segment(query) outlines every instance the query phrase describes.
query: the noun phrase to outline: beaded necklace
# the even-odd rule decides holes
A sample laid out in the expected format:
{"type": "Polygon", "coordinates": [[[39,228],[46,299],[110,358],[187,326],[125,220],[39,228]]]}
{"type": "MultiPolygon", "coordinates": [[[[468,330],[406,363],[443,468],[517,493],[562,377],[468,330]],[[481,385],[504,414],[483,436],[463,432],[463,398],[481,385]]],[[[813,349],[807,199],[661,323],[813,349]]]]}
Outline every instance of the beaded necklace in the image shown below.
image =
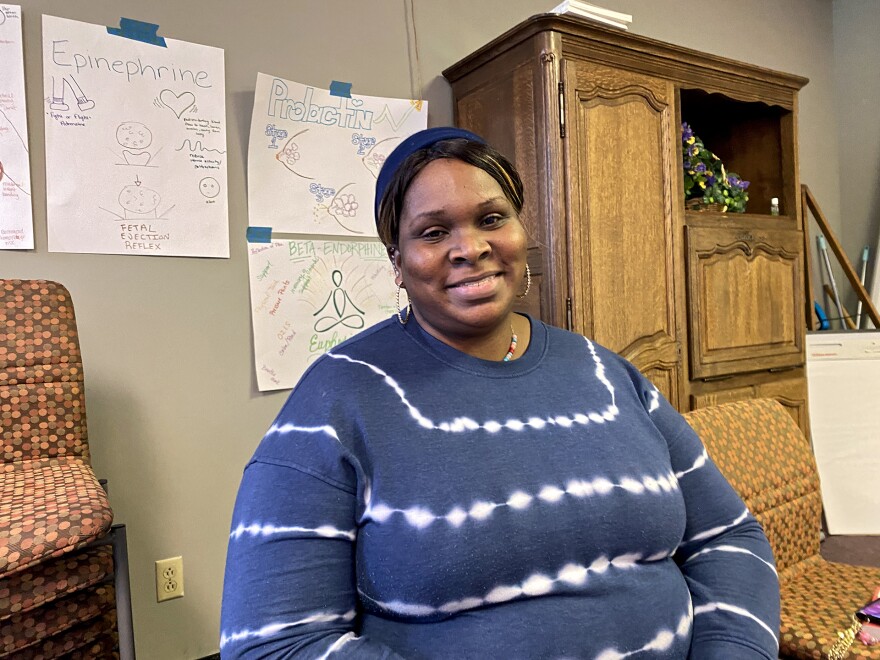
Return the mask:
{"type": "Polygon", "coordinates": [[[503,361],[506,362],[511,360],[515,352],[517,345],[517,336],[515,332],[512,323],[511,326],[511,340],[509,348],[507,354],[504,356],[503,361]]]}

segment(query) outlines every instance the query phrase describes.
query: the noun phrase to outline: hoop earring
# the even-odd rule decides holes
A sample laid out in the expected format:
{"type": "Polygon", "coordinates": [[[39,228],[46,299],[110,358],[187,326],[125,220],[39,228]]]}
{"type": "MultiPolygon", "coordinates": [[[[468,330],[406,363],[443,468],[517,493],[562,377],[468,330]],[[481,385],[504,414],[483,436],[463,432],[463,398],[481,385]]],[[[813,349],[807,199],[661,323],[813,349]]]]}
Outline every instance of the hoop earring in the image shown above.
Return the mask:
{"type": "Polygon", "coordinates": [[[401,325],[406,325],[409,319],[411,311],[411,304],[409,300],[407,300],[406,310],[406,314],[405,318],[402,314],[400,299],[400,295],[402,287],[402,283],[397,285],[397,299],[396,297],[397,314],[399,321],[401,325]]]}
{"type": "Polygon", "coordinates": [[[531,284],[531,276],[530,269],[528,264],[526,264],[526,287],[523,293],[517,294],[517,298],[525,298],[528,294],[530,290],[531,284]]]}

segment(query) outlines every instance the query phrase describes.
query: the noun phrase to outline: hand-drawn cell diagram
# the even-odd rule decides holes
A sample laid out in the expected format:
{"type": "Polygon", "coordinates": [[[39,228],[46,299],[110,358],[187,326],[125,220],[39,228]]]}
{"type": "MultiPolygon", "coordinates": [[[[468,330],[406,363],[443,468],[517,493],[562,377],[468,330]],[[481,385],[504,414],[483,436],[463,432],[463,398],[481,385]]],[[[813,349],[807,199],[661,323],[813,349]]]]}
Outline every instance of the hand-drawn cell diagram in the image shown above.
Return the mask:
{"type": "Polygon", "coordinates": [[[334,287],[324,304],[313,316],[317,316],[327,310],[328,313],[318,318],[314,325],[314,331],[319,332],[325,332],[339,325],[354,329],[361,329],[366,325],[363,316],[365,312],[356,306],[348,294],[342,287],[343,275],[340,270],[334,269],[331,276],[334,287]],[[359,313],[348,313],[348,304],[359,313]],[[332,310],[326,308],[332,303],[332,310]],[[330,313],[335,311],[335,315],[330,313]]]}
{"type": "MultiPolygon", "coordinates": [[[[359,207],[357,196],[353,191],[343,192],[355,185],[352,181],[338,188],[331,186],[326,186],[318,182],[314,182],[314,177],[309,176],[303,172],[303,154],[296,140],[310,129],[304,129],[289,138],[279,152],[275,154],[276,160],[292,173],[300,178],[313,181],[308,187],[309,193],[315,196],[317,204],[312,211],[316,217],[323,213],[327,213],[335,220],[337,224],[351,234],[361,234],[365,233],[348,226],[346,219],[355,218],[359,207]]],[[[278,137],[278,132],[273,125],[267,126],[266,135],[272,139],[268,147],[272,149],[278,137]]]]}
{"type": "Polygon", "coordinates": [[[337,224],[351,234],[363,234],[363,231],[359,231],[347,225],[347,219],[355,217],[359,206],[357,195],[343,192],[355,184],[347,183],[337,190],[317,183],[311,183],[309,187],[309,192],[314,195],[318,203],[314,208],[315,218],[325,212],[333,218],[337,224]]]}
{"type": "Polygon", "coordinates": [[[169,207],[160,213],[158,209],[161,203],[161,196],[158,192],[143,185],[139,178],[135,177],[134,183],[124,186],[118,195],[118,203],[122,210],[121,214],[101,207],[101,209],[113,215],[119,220],[131,220],[154,219],[167,218],[167,214],[174,206],[169,207]]]}
{"type": "Polygon", "coordinates": [[[123,148],[116,164],[126,166],[155,167],[151,162],[160,149],[153,154],[149,149],[153,141],[153,135],[150,129],[142,123],[130,121],[122,123],[118,126],[115,134],[118,145],[123,148]]]}
{"type": "Polygon", "coordinates": [[[204,177],[199,183],[199,191],[205,198],[214,198],[218,196],[220,191],[220,183],[213,177],[204,177]]]}
{"type": "Polygon", "coordinates": [[[372,176],[377,179],[380,171],[387,157],[400,142],[402,138],[392,137],[377,141],[372,138],[365,138],[356,133],[352,138],[352,143],[358,146],[357,155],[361,156],[362,163],[372,176]]]}
{"type": "MultiPolygon", "coordinates": [[[[309,131],[305,129],[290,137],[279,152],[275,156],[276,160],[282,164],[287,169],[295,175],[304,179],[312,180],[313,178],[300,172],[298,162],[301,158],[301,153],[298,145],[295,139],[309,131]]],[[[273,138],[269,148],[276,148],[275,145],[278,135],[270,133],[268,126],[266,134],[273,138]]],[[[286,137],[287,132],[282,131],[286,137]]]]}

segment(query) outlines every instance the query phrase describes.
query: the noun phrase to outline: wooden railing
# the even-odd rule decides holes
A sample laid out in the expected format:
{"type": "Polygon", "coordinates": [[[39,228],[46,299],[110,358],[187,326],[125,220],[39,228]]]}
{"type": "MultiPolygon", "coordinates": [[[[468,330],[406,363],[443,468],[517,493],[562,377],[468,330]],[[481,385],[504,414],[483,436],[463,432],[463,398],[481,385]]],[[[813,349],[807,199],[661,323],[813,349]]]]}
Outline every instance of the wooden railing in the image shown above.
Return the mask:
{"type": "MultiPolygon", "coordinates": [[[[809,235],[808,212],[812,213],[827,242],[837,259],[843,271],[864,307],[875,328],[880,328],[880,316],[863,284],[842,248],[840,243],[807,185],[801,185],[801,224],[804,234],[805,259],[806,271],[806,293],[807,319],[812,319],[808,324],[808,329],[819,329],[812,309],[814,298],[812,283],[812,275],[810,254],[812,248],[809,235]]],[[[880,268],[880,260],[874,266],[880,268]]],[[[851,327],[855,328],[850,318],[851,327]]]]}

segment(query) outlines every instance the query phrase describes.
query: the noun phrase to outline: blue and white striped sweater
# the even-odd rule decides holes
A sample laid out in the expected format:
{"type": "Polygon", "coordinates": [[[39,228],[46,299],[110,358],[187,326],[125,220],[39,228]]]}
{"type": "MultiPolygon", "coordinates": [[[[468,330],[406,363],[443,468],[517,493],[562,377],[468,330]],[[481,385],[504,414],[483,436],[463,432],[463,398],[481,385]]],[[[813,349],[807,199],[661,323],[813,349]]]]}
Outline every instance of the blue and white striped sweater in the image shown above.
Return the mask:
{"type": "Polygon", "coordinates": [[[713,465],[693,431],[631,364],[584,338],[532,320],[531,344],[519,359],[506,363],[474,359],[432,338],[413,319],[404,327],[392,318],[351,339],[316,361],[298,384],[245,471],[233,517],[224,590],[221,648],[223,657],[386,658],[776,658],[779,611],[778,584],[769,545],[756,521],[713,465]]]}

